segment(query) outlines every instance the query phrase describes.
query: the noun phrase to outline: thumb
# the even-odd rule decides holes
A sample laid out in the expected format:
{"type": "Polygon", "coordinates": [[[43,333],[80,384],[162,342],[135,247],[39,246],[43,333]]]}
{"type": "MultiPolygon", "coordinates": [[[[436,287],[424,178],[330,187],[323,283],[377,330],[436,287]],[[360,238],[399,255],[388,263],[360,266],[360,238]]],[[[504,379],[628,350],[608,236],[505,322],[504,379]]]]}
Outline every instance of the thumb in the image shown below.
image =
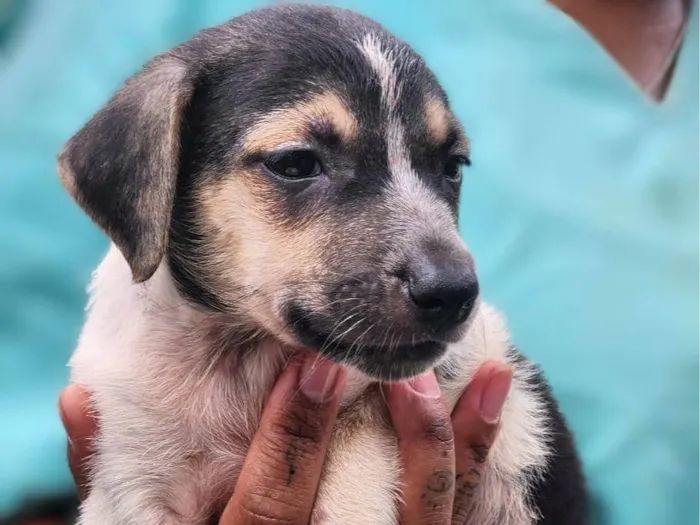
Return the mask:
{"type": "Polygon", "coordinates": [[[71,385],[63,390],[59,398],[59,411],[63,424],[68,436],[68,456],[69,466],[75,481],[80,498],[84,499],[88,492],[88,473],[87,462],[92,452],[92,440],[97,429],[97,422],[93,414],[90,410],[90,400],[89,393],[76,385],[71,385]]]}

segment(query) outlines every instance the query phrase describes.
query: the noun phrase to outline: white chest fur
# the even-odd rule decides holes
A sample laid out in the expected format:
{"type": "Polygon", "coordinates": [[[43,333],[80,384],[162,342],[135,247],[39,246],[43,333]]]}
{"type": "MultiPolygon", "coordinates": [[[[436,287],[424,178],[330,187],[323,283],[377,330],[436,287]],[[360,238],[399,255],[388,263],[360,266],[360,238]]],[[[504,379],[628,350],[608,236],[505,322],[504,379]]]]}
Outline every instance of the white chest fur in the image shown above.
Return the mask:
{"type": "MultiPolygon", "coordinates": [[[[80,525],[205,524],[206,516],[229,496],[258,423],[265,399],[285,359],[283,348],[271,341],[244,355],[235,355],[222,339],[212,336],[210,318],[187,305],[177,292],[164,265],[146,284],[132,285],[130,270],[117,249],[112,248],[94,275],[87,321],[71,363],[73,381],[89,388],[101,419],[99,439],[93,467],[93,490],[84,507],[80,525]]],[[[395,441],[390,428],[374,417],[356,432],[332,443],[317,501],[317,524],[392,525],[396,523],[395,510],[399,472],[395,441]]],[[[545,465],[548,453],[543,403],[529,387],[531,371],[527,364],[516,364],[513,388],[503,413],[501,432],[493,449],[468,523],[475,525],[530,525],[535,519],[525,500],[532,472],[545,465]]],[[[483,303],[464,341],[452,346],[443,366],[449,369],[451,380],[441,382],[446,401],[453,405],[479,365],[487,359],[510,360],[508,334],[499,315],[483,303]]],[[[371,381],[358,373],[349,373],[344,405],[352,404],[371,381]]]]}

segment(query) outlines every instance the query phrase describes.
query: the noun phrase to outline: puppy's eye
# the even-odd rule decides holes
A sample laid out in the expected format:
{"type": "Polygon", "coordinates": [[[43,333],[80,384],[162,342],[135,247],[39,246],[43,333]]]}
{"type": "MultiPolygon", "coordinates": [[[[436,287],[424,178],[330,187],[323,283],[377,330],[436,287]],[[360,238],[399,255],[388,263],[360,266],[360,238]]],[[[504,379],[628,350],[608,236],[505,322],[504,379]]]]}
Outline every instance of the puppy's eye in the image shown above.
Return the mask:
{"type": "Polygon", "coordinates": [[[289,179],[303,179],[315,177],[321,174],[321,166],[319,160],[313,152],[305,150],[296,150],[281,153],[268,158],[264,163],[267,169],[282,177],[289,179]]]}
{"type": "Polygon", "coordinates": [[[455,182],[460,182],[462,175],[462,167],[471,165],[470,159],[465,156],[457,155],[449,158],[445,165],[444,172],[444,176],[448,181],[455,182]]]}

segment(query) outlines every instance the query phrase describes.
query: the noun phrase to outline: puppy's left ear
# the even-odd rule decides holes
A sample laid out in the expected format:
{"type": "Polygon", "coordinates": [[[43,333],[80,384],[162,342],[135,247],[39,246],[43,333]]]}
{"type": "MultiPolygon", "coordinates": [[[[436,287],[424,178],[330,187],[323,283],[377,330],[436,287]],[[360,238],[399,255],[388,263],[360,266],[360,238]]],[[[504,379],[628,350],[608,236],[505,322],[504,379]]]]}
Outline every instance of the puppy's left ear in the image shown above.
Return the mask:
{"type": "Polygon", "coordinates": [[[179,165],[181,115],[191,96],[191,76],[186,63],[174,56],[162,55],[150,63],[127,83],[67,144],[59,157],[59,173],[63,184],[78,203],[97,224],[107,233],[129,263],[134,281],[142,282],[150,278],[158,267],[165,253],[179,165]]]}

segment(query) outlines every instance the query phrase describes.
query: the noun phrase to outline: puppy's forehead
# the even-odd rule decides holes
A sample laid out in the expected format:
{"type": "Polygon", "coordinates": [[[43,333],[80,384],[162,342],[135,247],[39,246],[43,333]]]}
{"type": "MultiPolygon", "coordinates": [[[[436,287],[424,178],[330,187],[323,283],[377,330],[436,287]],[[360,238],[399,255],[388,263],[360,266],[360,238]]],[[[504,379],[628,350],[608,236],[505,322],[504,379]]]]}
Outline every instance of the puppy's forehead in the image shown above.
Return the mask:
{"type": "Polygon", "coordinates": [[[378,79],[381,87],[381,102],[384,107],[384,114],[388,123],[389,133],[394,135],[399,131],[390,128],[403,127],[410,139],[422,140],[433,146],[439,147],[447,144],[449,149],[467,152],[469,148],[468,141],[461,126],[448,108],[446,96],[431,73],[424,64],[422,60],[411,48],[394,38],[381,33],[369,32],[364,35],[360,44],[360,48],[378,79]]]}
{"type": "MultiPolygon", "coordinates": [[[[373,21],[355,13],[336,8],[302,5],[269,8],[240,17],[194,41],[192,49],[208,63],[196,94],[202,108],[200,124],[207,130],[207,136],[222,149],[235,143],[243,152],[271,150],[288,144],[309,143],[309,136],[320,136],[352,145],[363,171],[377,171],[379,159],[386,168],[391,140],[400,138],[407,155],[419,162],[431,151],[436,151],[446,143],[466,146],[464,135],[449,109],[446,96],[432,73],[418,54],[373,21]]],[[[197,122],[190,129],[197,130],[197,122]]]]}
{"type": "MultiPolygon", "coordinates": [[[[448,108],[446,98],[433,76],[420,59],[409,47],[392,37],[374,30],[369,30],[362,35],[335,41],[342,55],[339,62],[324,64],[320,71],[307,68],[308,59],[318,60],[316,48],[302,49],[292,55],[289,65],[298,60],[299,66],[294,75],[280,74],[278,80],[285,93],[274,93],[274,102],[267,104],[263,111],[252,111],[253,125],[245,134],[245,149],[271,149],[305,141],[311,134],[332,136],[348,143],[363,139],[372,140],[396,131],[390,128],[400,125],[409,138],[426,141],[437,147],[453,136],[453,142],[467,143],[461,129],[448,108]]],[[[272,86],[268,85],[268,91],[273,91],[272,86]]]]}

